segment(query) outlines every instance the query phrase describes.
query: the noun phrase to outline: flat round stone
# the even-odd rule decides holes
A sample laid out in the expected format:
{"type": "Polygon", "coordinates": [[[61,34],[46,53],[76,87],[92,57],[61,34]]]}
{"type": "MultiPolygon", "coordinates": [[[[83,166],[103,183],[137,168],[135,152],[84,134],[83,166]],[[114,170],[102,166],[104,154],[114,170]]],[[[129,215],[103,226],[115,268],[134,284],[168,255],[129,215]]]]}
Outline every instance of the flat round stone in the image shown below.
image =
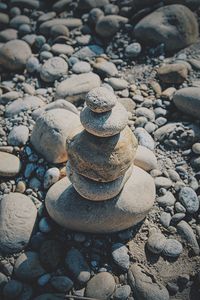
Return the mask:
{"type": "Polygon", "coordinates": [[[0,176],[7,177],[13,177],[19,173],[21,168],[21,164],[19,158],[11,154],[4,152],[0,152],[0,176]]]}
{"type": "Polygon", "coordinates": [[[47,210],[51,218],[57,223],[65,228],[77,231],[100,233],[110,233],[126,229],[142,221],[153,205],[155,197],[155,186],[152,177],[147,173],[138,167],[134,167],[132,174],[119,195],[109,200],[96,202],[94,201],[87,200],[79,195],[71,184],[68,178],[66,177],[62,179],[50,188],[47,194],[45,201],[47,210]]]}
{"type": "Polygon", "coordinates": [[[117,99],[114,93],[112,92],[108,89],[104,87],[98,87],[93,89],[86,95],[86,97],[85,98],[87,106],[94,112],[99,113],[110,111],[116,104],[117,103],[117,99]]]}
{"type": "Polygon", "coordinates": [[[98,113],[98,114],[94,112],[87,107],[84,108],[80,115],[80,119],[83,126],[88,132],[96,136],[105,137],[107,137],[115,135],[122,131],[125,128],[128,123],[128,114],[126,110],[122,104],[118,103],[117,104],[117,105],[113,107],[114,108],[110,111],[102,113],[98,113]]]}
{"type": "Polygon", "coordinates": [[[110,199],[114,197],[119,194],[123,187],[131,175],[132,171],[132,166],[128,169],[124,175],[111,182],[98,182],[87,178],[79,174],[72,169],[69,160],[67,163],[67,173],[68,177],[72,183],[77,192],[83,197],[89,200],[97,201],[101,201],[110,199]]]}
{"type": "Polygon", "coordinates": [[[137,141],[130,128],[127,126],[120,134],[109,137],[100,138],[90,134],[84,130],[77,134],[67,143],[67,147],[68,157],[70,161],[72,168],[78,173],[86,177],[96,181],[107,182],[112,181],[124,175],[124,174],[132,164],[137,147],[137,141]]]}

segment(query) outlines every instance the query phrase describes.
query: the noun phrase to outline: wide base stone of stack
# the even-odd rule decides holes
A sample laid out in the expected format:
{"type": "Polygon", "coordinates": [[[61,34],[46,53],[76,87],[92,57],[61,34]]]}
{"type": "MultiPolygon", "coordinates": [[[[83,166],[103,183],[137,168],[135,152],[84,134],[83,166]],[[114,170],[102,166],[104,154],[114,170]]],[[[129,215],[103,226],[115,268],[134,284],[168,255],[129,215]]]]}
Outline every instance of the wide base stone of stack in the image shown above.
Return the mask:
{"type": "Polygon", "coordinates": [[[110,233],[123,230],[137,224],[143,220],[153,205],[155,197],[155,185],[151,176],[140,168],[134,166],[131,176],[124,186],[123,191],[115,197],[109,200],[103,201],[94,201],[88,200],[79,195],[74,188],[67,177],[64,178],[52,186],[48,192],[45,201],[47,210],[52,219],[57,223],[65,228],[77,231],[96,233],[110,233]]]}

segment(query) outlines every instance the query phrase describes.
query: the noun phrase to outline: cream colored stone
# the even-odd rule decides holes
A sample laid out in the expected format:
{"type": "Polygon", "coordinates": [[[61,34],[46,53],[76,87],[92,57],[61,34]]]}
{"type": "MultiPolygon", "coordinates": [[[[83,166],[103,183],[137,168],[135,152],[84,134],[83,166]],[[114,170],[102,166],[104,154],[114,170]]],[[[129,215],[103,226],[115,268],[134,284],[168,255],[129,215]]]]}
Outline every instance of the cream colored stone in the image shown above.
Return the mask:
{"type": "Polygon", "coordinates": [[[155,154],[152,151],[145,147],[139,145],[137,149],[136,154],[134,160],[134,164],[139,167],[146,171],[150,171],[158,168],[157,161],[155,154]]]}
{"type": "Polygon", "coordinates": [[[110,137],[99,138],[90,134],[85,130],[74,136],[71,140],[67,145],[67,149],[70,162],[73,169],[78,173],[93,180],[105,182],[112,181],[124,175],[124,174],[132,164],[135,154],[137,147],[137,141],[130,128],[126,127],[120,134],[110,137]]]}
{"type": "Polygon", "coordinates": [[[68,139],[70,139],[76,129],[79,131],[82,129],[78,115],[64,109],[54,109],[46,112],[41,115],[37,120],[32,132],[31,138],[31,142],[34,147],[48,162],[55,163],[59,163],[66,162],[68,158],[66,147],[66,143],[68,139]]]}
{"type": "Polygon", "coordinates": [[[13,177],[17,175],[20,171],[21,167],[21,163],[18,157],[15,156],[9,153],[3,152],[0,151],[0,176],[7,177],[13,177]]]}

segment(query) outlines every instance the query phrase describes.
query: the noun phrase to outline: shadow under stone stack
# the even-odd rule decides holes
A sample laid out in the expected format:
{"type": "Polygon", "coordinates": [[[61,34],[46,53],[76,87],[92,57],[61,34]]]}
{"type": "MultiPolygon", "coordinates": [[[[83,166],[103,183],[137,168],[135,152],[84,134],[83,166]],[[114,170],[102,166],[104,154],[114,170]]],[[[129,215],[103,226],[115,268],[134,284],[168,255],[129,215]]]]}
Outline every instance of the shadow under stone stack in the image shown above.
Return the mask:
{"type": "Polygon", "coordinates": [[[134,159],[138,144],[136,139],[128,125],[128,114],[123,105],[118,102],[114,93],[107,88],[103,87],[92,89],[86,96],[86,106],[81,113],[80,119],[84,129],[73,137],[67,145],[67,150],[69,159],[67,163],[67,177],[61,180],[48,191],[46,199],[46,207],[51,217],[62,226],[74,230],[99,233],[104,233],[113,232],[125,229],[138,223],[144,218],[152,206],[155,198],[155,188],[153,180],[150,175],[141,169],[133,165],[134,159]]]}

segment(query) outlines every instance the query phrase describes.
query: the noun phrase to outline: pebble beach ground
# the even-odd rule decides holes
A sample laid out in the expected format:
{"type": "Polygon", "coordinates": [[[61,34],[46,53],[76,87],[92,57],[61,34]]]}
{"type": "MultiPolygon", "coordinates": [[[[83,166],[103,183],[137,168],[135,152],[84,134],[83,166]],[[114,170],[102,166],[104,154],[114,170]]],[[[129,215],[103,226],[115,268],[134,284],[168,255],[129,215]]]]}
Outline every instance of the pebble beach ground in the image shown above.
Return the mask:
{"type": "MultiPolygon", "coordinates": [[[[199,38],[200,0],[166,1],[152,0],[147,1],[129,0],[62,0],[58,1],[18,0],[0,1],[0,282],[0,299],[31,300],[85,299],[96,300],[200,300],[200,106],[200,42],[199,38]],[[79,231],[71,231],[63,228],[51,219],[45,207],[45,198],[51,187],[66,176],[66,162],[68,158],[66,144],[71,132],[80,125],[80,113],[85,107],[86,93],[101,86],[110,94],[110,107],[114,107],[115,97],[120,104],[115,117],[119,121],[116,131],[120,131],[126,126],[126,119],[121,123],[123,110],[128,112],[128,124],[138,141],[134,164],[149,173],[156,186],[156,199],[153,207],[143,221],[134,227],[112,234],[94,234],[81,231],[81,221],[79,231]]],[[[137,200],[147,197],[148,189],[143,189],[137,200]]],[[[112,215],[105,226],[112,226],[112,215]]],[[[85,115],[85,125],[91,115],[85,115]]],[[[98,128],[93,125],[91,130],[96,132],[98,128]]],[[[89,95],[86,104],[91,105],[89,95]]],[[[79,210],[77,206],[76,219],[79,210]]]]}

